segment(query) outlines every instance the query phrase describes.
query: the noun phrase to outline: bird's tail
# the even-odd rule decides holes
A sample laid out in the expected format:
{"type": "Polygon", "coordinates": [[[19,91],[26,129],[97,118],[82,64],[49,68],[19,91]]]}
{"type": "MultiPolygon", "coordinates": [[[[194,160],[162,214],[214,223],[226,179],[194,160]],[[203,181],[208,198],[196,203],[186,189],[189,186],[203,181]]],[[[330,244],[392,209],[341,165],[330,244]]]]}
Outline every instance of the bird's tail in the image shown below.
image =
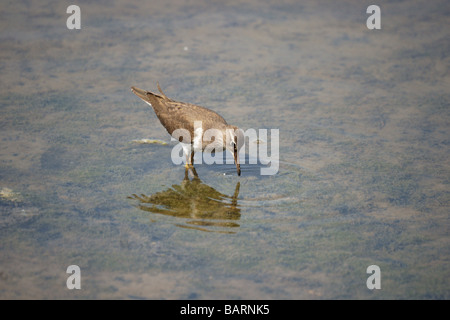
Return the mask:
{"type": "Polygon", "coordinates": [[[167,97],[163,92],[159,84],[159,82],[157,82],[157,87],[159,91],[160,92],[162,97],[166,100],[170,101],[174,101],[173,100],[167,97]]]}

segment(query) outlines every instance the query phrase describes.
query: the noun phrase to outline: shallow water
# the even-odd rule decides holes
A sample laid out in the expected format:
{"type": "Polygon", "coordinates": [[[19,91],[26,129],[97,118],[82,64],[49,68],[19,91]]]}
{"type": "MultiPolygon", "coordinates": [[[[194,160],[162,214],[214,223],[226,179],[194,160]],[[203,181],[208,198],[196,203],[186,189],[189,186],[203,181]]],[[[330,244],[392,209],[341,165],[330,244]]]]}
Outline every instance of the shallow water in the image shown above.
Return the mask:
{"type": "Polygon", "coordinates": [[[66,4],[55,3],[5,4],[0,9],[0,261],[0,298],[178,299],[450,299],[449,231],[450,41],[448,22],[450,7],[446,1],[380,2],[382,30],[367,30],[366,23],[368,2],[344,1],[334,4],[324,1],[247,1],[217,2],[173,0],[144,5],[136,1],[117,1],[113,4],[81,4],[81,30],[66,29],[66,4]],[[240,178],[234,165],[196,165],[197,175],[171,163],[170,154],[174,144],[150,108],[130,92],[131,85],[155,91],[158,80],[168,97],[205,106],[219,112],[230,123],[246,129],[280,129],[280,162],[278,175],[260,176],[261,165],[243,164],[240,178]],[[66,289],[68,265],[78,265],[81,270],[81,290],[66,289]],[[377,264],[381,271],[381,290],[368,290],[366,268],[377,264]],[[165,141],[168,145],[135,143],[142,139],[165,141]]]}

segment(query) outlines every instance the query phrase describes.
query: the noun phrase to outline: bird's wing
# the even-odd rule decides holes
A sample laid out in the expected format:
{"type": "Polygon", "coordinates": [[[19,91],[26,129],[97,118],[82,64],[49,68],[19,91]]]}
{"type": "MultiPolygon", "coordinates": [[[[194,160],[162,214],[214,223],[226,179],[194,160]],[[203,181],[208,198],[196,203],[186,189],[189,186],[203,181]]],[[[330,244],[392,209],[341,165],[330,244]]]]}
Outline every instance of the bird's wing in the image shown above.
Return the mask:
{"type": "Polygon", "coordinates": [[[194,136],[194,121],[201,121],[202,123],[203,131],[218,125],[226,125],[227,123],[224,118],[215,112],[206,108],[193,104],[176,101],[167,97],[162,91],[158,83],[157,85],[161,95],[143,90],[132,86],[132,91],[143,100],[152,106],[157,116],[161,123],[166,129],[171,136],[175,130],[180,129],[188,130],[192,139],[194,136]]]}
{"type": "Polygon", "coordinates": [[[163,125],[172,136],[173,131],[180,128],[187,129],[193,138],[194,130],[194,122],[201,120],[203,131],[218,125],[226,125],[227,123],[224,118],[215,112],[206,108],[197,105],[174,101],[169,101],[165,100],[160,102],[165,105],[167,112],[155,112],[163,125]]]}

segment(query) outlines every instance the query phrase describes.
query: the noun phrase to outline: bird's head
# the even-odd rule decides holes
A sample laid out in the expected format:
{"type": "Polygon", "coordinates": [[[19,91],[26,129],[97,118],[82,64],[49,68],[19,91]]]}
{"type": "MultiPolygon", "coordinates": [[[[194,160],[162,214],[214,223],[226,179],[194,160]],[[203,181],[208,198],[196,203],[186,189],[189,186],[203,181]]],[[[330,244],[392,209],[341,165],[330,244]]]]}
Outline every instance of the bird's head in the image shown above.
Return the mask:
{"type": "Polygon", "coordinates": [[[241,173],[239,157],[239,151],[242,147],[244,144],[244,135],[242,130],[235,126],[229,125],[228,124],[226,131],[226,137],[225,141],[226,149],[230,151],[232,153],[236,166],[237,170],[237,174],[240,176],[241,173]]]}

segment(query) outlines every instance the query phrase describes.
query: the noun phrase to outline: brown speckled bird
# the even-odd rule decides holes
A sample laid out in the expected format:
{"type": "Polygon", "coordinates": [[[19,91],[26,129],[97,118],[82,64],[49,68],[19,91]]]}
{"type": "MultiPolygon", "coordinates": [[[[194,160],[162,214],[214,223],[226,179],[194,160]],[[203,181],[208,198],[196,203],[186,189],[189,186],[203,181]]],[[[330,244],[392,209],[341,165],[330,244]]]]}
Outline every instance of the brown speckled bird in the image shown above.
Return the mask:
{"type": "Polygon", "coordinates": [[[161,123],[166,129],[170,135],[181,142],[186,159],[186,168],[193,167],[194,152],[199,151],[210,152],[228,150],[232,153],[237,170],[237,175],[241,174],[239,158],[239,151],[244,143],[244,136],[242,130],[235,126],[227,124],[224,118],[215,112],[206,108],[193,104],[175,101],[167,97],[162,91],[158,83],[157,85],[160,95],[134,87],[131,87],[132,92],[152,107],[161,123]],[[175,131],[178,129],[183,129],[188,131],[190,141],[184,141],[180,135],[180,131],[175,131]],[[215,129],[217,134],[213,134],[214,139],[203,134],[210,129],[215,129]],[[201,126],[198,125],[200,120],[201,126]]]}

